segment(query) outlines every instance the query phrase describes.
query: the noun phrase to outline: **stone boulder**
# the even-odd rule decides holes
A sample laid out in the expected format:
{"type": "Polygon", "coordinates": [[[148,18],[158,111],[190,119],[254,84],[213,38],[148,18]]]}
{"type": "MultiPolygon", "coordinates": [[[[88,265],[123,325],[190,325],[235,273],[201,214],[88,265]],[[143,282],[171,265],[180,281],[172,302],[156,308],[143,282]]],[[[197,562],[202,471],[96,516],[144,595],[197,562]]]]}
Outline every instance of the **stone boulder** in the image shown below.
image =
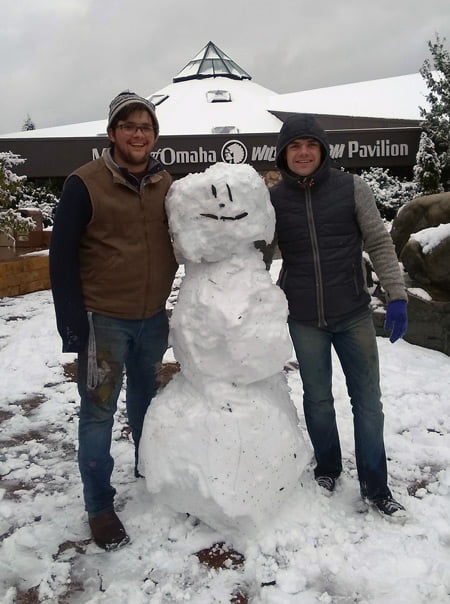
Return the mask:
{"type": "MultiPolygon", "coordinates": [[[[404,246],[400,255],[400,259],[405,269],[411,278],[421,284],[438,287],[446,291],[450,291],[450,229],[447,229],[448,235],[433,247],[429,251],[420,238],[416,239],[413,235],[404,246]]],[[[441,227],[435,227],[435,229],[425,229],[428,234],[441,227]]]]}
{"type": "Polygon", "coordinates": [[[450,291],[450,231],[440,238],[432,232],[450,223],[450,192],[437,194],[419,197],[405,204],[398,213],[392,224],[391,235],[398,256],[409,276],[420,284],[439,288],[445,291],[450,291]],[[438,242],[431,246],[426,244],[425,232],[431,239],[435,238],[438,242]]]}
{"type": "Polygon", "coordinates": [[[391,234],[397,254],[399,258],[404,247],[412,234],[427,228],[437,226],[441,224],[450,223],[450,192],[436,194],[418,197],[406,203],[399,211],[392,224],[391,234]]]}

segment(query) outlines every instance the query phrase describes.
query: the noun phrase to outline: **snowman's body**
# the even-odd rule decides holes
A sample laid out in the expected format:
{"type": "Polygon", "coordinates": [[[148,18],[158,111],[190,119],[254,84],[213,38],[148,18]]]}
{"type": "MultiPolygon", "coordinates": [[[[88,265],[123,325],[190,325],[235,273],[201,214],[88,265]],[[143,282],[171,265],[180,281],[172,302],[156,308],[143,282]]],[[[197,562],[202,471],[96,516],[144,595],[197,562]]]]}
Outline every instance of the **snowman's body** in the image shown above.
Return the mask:
{"type": "Polygon", "coordinates": [[[253,247],[246,246],[241,253],[235,253],[225,260],[209,263],[185,263],[185,274],[171,321],[171,339],[175,357],[179,362],[186,377],[195,383],[222,380],[236,384],[249,384],[278,373],[293,353],[286,329],[286,300],[281,290],[273,284],[262,260],[261,253],[253,247]]]}
{"type": "Polygon", "coordinates": [[[222,532],[255,530],[261,528],[298,485],[300,476],[310,456],[299,431],[297,414],[290,398],[283,367],[293,352],[286,327],[287,305],[283,292],[274,285],[258,251],[253,247],[253,241],[263,239],[270,242],[274,228],[274,216],[267,189],[259,175],[249,166],[217,164],[204,173],[191,175],[174,183],[168,197],[167,210],[175,247],[185,260],[185,274],[171,320],[170,340],[181,371],[152,402],[145,419],[140,449],[140,469],[146,478],[148,490],[176,511],[190,513],[222,532]]]}

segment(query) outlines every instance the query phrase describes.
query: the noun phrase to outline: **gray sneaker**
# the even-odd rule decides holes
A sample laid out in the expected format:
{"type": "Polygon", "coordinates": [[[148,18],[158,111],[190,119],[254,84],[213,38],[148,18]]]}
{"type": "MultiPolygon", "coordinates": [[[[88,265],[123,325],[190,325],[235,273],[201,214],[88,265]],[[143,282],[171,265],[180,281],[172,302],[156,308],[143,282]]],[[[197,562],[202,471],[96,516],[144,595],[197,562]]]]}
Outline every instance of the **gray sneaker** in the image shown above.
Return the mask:
{"type": "Polygon", "coordinates": [[[369,501],[378,511],[382,516],[394,519],[403,519],[407,517],[406,509],[390,495],[385,497],[369,501]]]}

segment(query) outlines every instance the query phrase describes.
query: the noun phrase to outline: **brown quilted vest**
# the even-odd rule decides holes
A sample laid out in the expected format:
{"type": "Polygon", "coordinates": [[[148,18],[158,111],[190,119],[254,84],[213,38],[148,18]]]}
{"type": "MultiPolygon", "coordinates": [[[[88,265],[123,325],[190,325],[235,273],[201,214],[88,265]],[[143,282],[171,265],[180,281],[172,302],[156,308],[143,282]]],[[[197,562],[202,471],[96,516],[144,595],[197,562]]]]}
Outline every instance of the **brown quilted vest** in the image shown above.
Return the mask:
{"type": "Polygon", "coordinates": [[[172,179],[165,170],[145,177],[139,192],[117,171],[107,158],[103,157],[78,169],[75,174],[83,180],[89,192],[92,204],[92,216],[80,244],[80,271],[85,305],[88,310],[119,318],[132,319],[148,318],[164,308],[177,267],[168,230],[168,224],[164,204],[165,197],[172,179]]]}

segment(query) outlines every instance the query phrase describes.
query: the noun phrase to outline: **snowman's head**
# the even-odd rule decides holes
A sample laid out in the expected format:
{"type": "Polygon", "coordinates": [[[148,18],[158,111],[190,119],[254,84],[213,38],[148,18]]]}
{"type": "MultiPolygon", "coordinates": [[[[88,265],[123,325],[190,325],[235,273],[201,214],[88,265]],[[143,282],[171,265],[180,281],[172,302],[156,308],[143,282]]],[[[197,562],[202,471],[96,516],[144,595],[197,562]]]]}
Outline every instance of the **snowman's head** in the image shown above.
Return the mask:
{"type": "Polygon", "coordinates": [[[166,198],[166,205],[170,229],[176,252],[185,259],[194,262],[215,262],[231,256],[236,249],[244,244],[250,245],[259,240],[270,242],[274,236],[275,218],[268,190],[262,178],[249,164],[239,164],[217,163],[201,173],[191,174],[173,183],[166,198]]]}

